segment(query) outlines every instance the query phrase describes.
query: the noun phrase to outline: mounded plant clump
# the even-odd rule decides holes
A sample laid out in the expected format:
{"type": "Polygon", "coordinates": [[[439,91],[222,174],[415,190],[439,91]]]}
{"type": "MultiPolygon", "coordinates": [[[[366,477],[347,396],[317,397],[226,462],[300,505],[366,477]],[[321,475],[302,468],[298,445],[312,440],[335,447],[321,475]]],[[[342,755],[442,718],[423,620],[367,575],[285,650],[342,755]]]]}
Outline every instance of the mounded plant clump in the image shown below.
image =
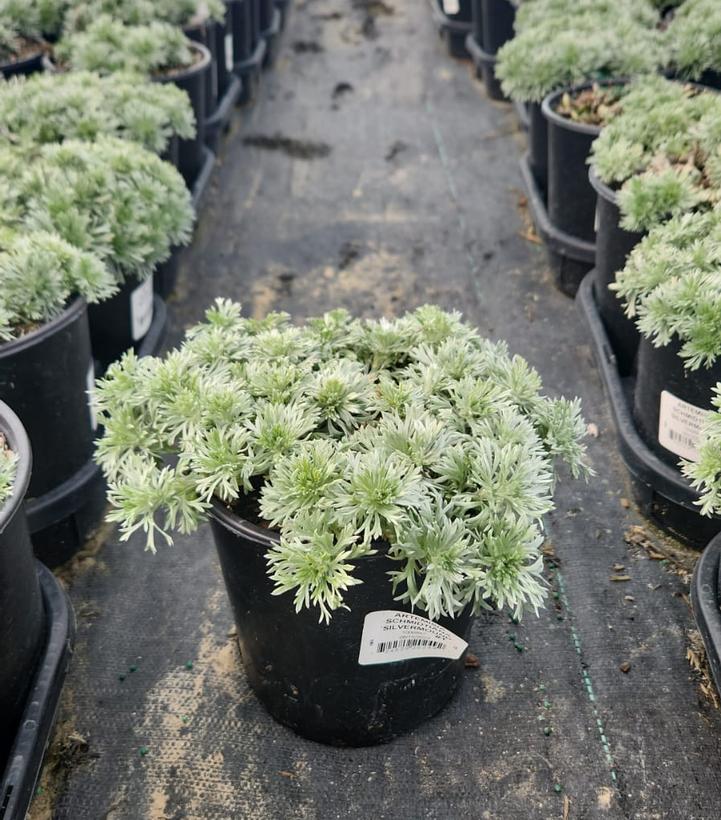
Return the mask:
{"type": "Polygon", "coordinates": [[[707,209],[718,201],[721,182],[721,97],[714,93],[656,77],[647,77],[636,81],[621,102],[621,112],[603,130],[593,144],[591,162],[595,172],[602,181],[618,191],[618,201],[622,216],[621,226],[631,231],[645,231],[660,221],[690,211],[707,209]]]}
{"type": "Polygon", "coordinates": [[[109,15],[126,25],[137,26],[144,26],[156,21],[166,22],[178,26],[188,26],[196,20],[212,19],[222,21],[225,15],[225,5],[223,0],[167,0],[82,0],[74,4],[66,19],[66,24],[69,29],[84,29],[100,16],[109,15]]]}
{"type": "Polygon", "coordinates": [[[42,231],[56,233],[72,246],[95,255],[107,266],[118,283],[129,277],[145,278],[170,255],[172,246],[186,243],[190,237],[193,215],[189,192],[177,171],[154,154],[133,143],[104,136],[93,143],[70,140],[62,144],[51,144],[27,150],[7,149],[0,151],[0,178],[5,188],[2,217],[5,225],[18,231],[42,231]]]}
{"type": "Polygon", "coordinates": [[[721,354],[721,210],[717,207],[708,212],[684,214],[654,228],[631,253],[624,269],[617,274],[616,281],[611,287],[623,301],[627,316],[636,320],[639,330],[658,347],[666,346],[675,338],[683,343],[679,352],[688,370],[712,366],[721,354]]]}
{"type": "Polygon", "coordinates": [[[120,74],[102,77],[90,72],[81,71],[59,74],[38,73],[29,77],[18,77],[0,85],[0,140],[16,145],[26,146],[60,142],[71,139],[94,141],[104,134],[133,141],[158,154],[163,154],[173,136],[188,139],[195,135],[194,116],[187,94],[172,84],[160,84],[138,81],[137,77],[120,74]]]}
{"type": "Polygon", "coordinates": [[[675,10],[673,19],[667,30],[666,39],[670,64],[682,77],[693,80],[700,80],[706,71],[721,72],[721,5],[715,0],[686,0],[675,10]]]}
{"type": "Polygon", "coordinates": [[[701,433],[699,448],[699,458],[695,461],[684,461],[682,469],[686,477],[690,479],[693,487],[701,492],[701,498],[699,504],[704,515],[721,515],[721,382],[715,386],[712,404],[717,409],[708,412],[706,416],[706,423],[701,433]]]}
{"type": "Polygon", "coordinates": [[[37,51],[40,46],[40,40],[45,36],[55,36],[60,32],[68,3],[64,0],[0,0],[0,63],[11,63],[33,51],[37,51]]]}
{"type": "Polygon", "coordinates": [[[572,86],[586,81],[629,77],[655,71],[662,61],[660,34],[657,29],[658,12],[644,2],[630,4],[622,0],[606,0],[600,3],[568,0],[538,0],[520,6],[516,21],[517,36],[499,49],[496,72],[505,94],[516,101],[540,103],[547,94],[561,87],[572,86]]]}
{"type": "Polygon", "coordinates": [[[57,45],[55,54],[58,59],[72,69],[98,72],[103,75],[121,71],[137,73],[147,76],[161,76],[171,74],[193,64],[194,56],[190,41],[179,27],[169,23],[154,21],[144,25],[127,25],[109,15],[102,15],[91,22],[84,30],[67,33],[57,45]]]}
{"type": "Polygon", "coordinates": [[[542,517],[552,508],[556,458],[566,461],[574,474],[586,472],[579,402],[544,398],[538,374],[521,358],[510,356],[505,345],[482,339],[456,315],[428,305],[395,320],[361,321],[338,309],[295,328],[286,314],[270,314],[265,320],[241,319],[239,304],[219,299],[182,345],[163,360],[126,354],[97,385],[97,404],[105,431],[96,454],[109,479],[110,519],[120,523],[123,539],[144,530],[148,549],[155,551],[157,536],[170,543],[169,529],[192,532],[206,516],[215,498],[241,516],[281,530],[280,544],[268,552],[268,570],[277,594],[293,592],[297,609],[315,606],[323,620],[343,604],[345,590],[355,584],[354,565],[375,551],[385,551],[399,566],[389,580],[398,597],[434,617],[455,615],[467,607],[510,606],[518,616],[527,605],[537,609],[546,594],[541,574],[542,517]]]}

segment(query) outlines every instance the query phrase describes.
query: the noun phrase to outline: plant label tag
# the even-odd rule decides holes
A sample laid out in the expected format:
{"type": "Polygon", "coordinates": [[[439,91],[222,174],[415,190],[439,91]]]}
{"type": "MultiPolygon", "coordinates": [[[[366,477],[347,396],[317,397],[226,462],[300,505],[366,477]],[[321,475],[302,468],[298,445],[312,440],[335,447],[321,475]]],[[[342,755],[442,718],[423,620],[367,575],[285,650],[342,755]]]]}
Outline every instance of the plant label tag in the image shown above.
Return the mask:
{"type": "Polygon", "coordinates": [[[232,33],[226,33],[224,40],[224,48],[226,69],[229,73],[233,72],[234,65],[233,63],[234,59],[233,50],[233,38],[232,33]]]}
{"type": "Polygon", "coordinates": [[[699,457],[698,444],[708,411],[686,402],[667,391],[662,391],[660,403],[659,429],[658,436],[659,444],[680,457],[693,462],[698,461],[699,457]]]}
{"type": "Polygon", "coordinates": [[[460,11],[460,0],[443,0],[442,4],[444,13],[448,15],[457,15],[460,11]]]}
{"type": "Polygon", "coordinates": [[[598,204],[597,203],[594,213],[594,232],[598,234],[600,223],[600,217],[598,204]]]}
{"type": "Polygon", "coordinates": [[[373,665],[390,663],[417,658],[439,658],[458,659],[469,644],[444,627],[419,615],[400,611],[384,610],[369,613],[365,616],[358,661],[359,665],[373,665]]]}
{"type": "Polygon", "coordinates": [[[130,299],[131,315],[131,331],[133,341],[137,341],[144,337],[148,331],[151,325],[153,317],[153,277],[149,276],[145,281],[132,291],[130,299]]]}
{"type": "Polygon", "coordinates": [[[94,431],[98,428],[98,423],[94,397],[95,397],[95,374],[93,361],[91,359],[88,369],[86,379],[86,390],[88,398],[88,405],[90,416],[92,430],[94,431]]]}

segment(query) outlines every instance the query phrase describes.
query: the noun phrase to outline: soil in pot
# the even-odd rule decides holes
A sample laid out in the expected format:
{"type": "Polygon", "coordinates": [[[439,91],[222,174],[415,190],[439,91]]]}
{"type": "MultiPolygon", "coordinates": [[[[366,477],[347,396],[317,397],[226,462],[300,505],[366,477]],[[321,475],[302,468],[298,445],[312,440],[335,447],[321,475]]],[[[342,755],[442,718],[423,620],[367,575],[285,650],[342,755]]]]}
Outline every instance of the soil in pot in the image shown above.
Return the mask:
{"type": "Polygon", "coordinates": [[[546,97],[542,105],[542,111],[548,125],[548,211],[551,222],[556,228],[573,237],[589,242],[595,241],[595,220],[596,194],[588,179],[588,159],[593,142],[599,134],[603,124],[616,114],[623,86],[611,84],[607,85],[586,84],[575,89],[556,91],[546,97]]]}
{"type": "Polygon", "coordinates": [[[19,75],[28,75],[43,70],[43,62],[44,50],[42,44],[36,40],[30,38],[20,37],[15,53],[12,58],[4,62],[0,63],[0,73],[3,77],[8,78],[19,75]]]}
{"type": "Polygon", "coordinates": [[[210,521],[238,631],[238,638],[248,681],[273,718],[309,739],[334,745],[359,746],[385,742],[420,725],[443,708],[457,689],[463,674],[463,654],[472,619],[469,611],[454,619],[444,619],[420,632],[415,626],[400,628],[403,621],[417,621],[407,606],[394,601],[387,572],[396,566],[383,553],[358,560],[356,574],[364,582],[347,593],[348,610],[336,610],[329,624],[319,623],[317,609],[305,609],[296,614],[291,595],[274,596],[265,555],[278,538],[274,532],[241,519],[217,503],[210,521]],[[375,622],[385,622],[386,615],[367,615],[386,612],[402,614],[388,615],[387,632],[375,622]],[[415,654],[445,653],[446,657],[407,657],[415,654]]]}
{"type": "Polygon", "coordinates": [[[680,340],[674,339],[667,347],[655,348],[648,339],[642,338],[639,346],[633,406],[633,417],[639,433],[648,446],[667,464],[676,467],[682,458],[694,460],[698,457],[697,446],[706,411],[712,409],[712,391],[717,382],[721,381],[721,361],[710,368],[703,367],[690,371],[684,368],[684,362],[678,354],[681,347],[680,340]]]}
{"type": "Polygon", "coordinates": [[[133,278],[125,281],[115,295],[104,301],[90,306],[88,311],[90,332],[93,355],[100,365],[100,373],[112,362],[120,358],[125,351],[139,345],[150,329],[154,317],[153,288],[153,275],[142,281],[133,278]]]}
{"type": "Polygon", "coordinates": [[[23,506],[24,497],[29,484],[31,471],[31,452],[28,438],[17,416],[4,403],[0,402],[0,446],[10,448],[18,458],[12,494],[0,510],[0,704],[0,774],[4,771],[10,749],[14,741],[27,693],[32,682],[34,669],[41,653],[44,638],[45,620],[38,577],[23,506]]]}
{"type": "Polygon", "coordinates": [[[643,237],[642,233],[627,231],[620,226],[621,216],[615,191],[598,179],[591,169],[589,181],[596,193],[596,256],[594,278],[594,295],[616,357],[621,375],[629,375],[632,371],[639,343],[640,336],[634,322],[625,315],[622,302],[608,286],[615,281],[616,273],[624,268],[628,255],[643,237]]]}
{"type": "Polygon", "coordinates": [[[153,78],[156,82],[166,83],[171,82],[188,93],[196,121],[196,134],[194,138],[178,140],[178,169],[190,188],[203,167],[205,159],[205,120],[207,115],[206,100],[207,75],[211,71],[212,63],[210,51],[201,43],[193,43],[191,47],[195,58],[192,66],[175,69],[153,78]]]}

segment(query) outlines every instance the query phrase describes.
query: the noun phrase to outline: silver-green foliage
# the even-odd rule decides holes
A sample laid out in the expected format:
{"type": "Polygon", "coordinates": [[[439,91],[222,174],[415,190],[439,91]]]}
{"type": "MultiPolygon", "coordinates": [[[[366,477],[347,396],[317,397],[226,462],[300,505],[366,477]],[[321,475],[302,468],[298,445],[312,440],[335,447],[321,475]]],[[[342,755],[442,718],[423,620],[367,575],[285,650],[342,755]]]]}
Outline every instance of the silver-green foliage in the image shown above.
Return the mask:
{"type": "Polygon", "coordinates": [[[620,113],[603,130],[592,146],[591,164],[598,177],[608,184],[620,189],[618,195],[623,227],[636,231],[647,230],[660,221],[690,211],[708,208],[720,199],[721,181],[721,96],[709,91],[702,91],[658,76],[638,79],[623,99],[620,113]]]}
{"type": "Polygon", "coordinates": [[[192,65],[193,57],[190,42],[181,29],[173,24],[157,21],[142,25],[125,25],[109,15],[102,15],[94,19],[83,31],[71,31],[65,34],[55,48],[55,56],[74,70],[83,70],[107,74],[123,71],[155,76],[171,70],[192,65]]]}
{"type": "Polygon", "coordinates": [[[19,230],[55,233],[76,248],[93,254],[106,264],[119,283],[127,277],[143,278],[148,276],[159,263],[167,259],[173,246],[189,241],[193,218],[190,195],[180,175],[172,166],[135,143],[104,136],[93,143],[70,140],[61,144],[50,144],[27,150],[13,149],[0,150],[0,180],[7,196],[1,217],[7,226],[19,230]]]}
{"type": "Polygon", "coordinates": [[[68,0],[0,0],[0,58],[7,59],[14,55],[20,38],[40,39],[45,35],[56,35],[60,32],[68,5],[68,0]]]}
{"type": "Polygon", "coordinates": [[[58,74],[39,73],[27,78],[19,77],[0,84],[0,141],[23,146],[60,142],[71,139],[93,141],[103,134],[133,141],[160,155],[165,150],[172,137],[191,138],[195,135],[194,114],[187,94],[172,84],[162,84],[139,81],[137,77],[120,74],[102,77],[90,72],[79,71],[58,74]]]}
{"type": "Polygon", "coordinates": [[[4,437],[0,447],[0,505],[4,505],[6,501],[10,498],[13,492],[17,466],[17,455],[8,447],[4,437]]]}
{"type": "Polygon", "coordinates": [[[606,0],[598,4],[589,0],[579,3],[574,0],[536,0],[520,7],[516,25],[517,35],[499,50],[495,73],[501,81],[504,92],[512,99],[523,102],[539,102],[553,90],[591,80],[634,76],[655,71],[663,59],[659,34],[655,26],[659,15],[645,1],[630,5],[626,0],[606,0]]]}
{"type": "Polygon", "coordinates": [[[177,26],[187,26],[195,20],[210,19],[221,21],[225,18],[225,3],[221,0],[154,0],[79,0],[73,3],[66,19],[66,25],[70,30],[84,29],[101,15],[108,15],[129,26],[144,26],[156,21],[168,23],[177,26]]]}
{"type": "Polygon", "coordinates": [[[666,33],[666,38],[670,62],[683,77],[694,80],[700,79],[706,70],[721,72],[721,5],[715,0],[684,0],[683,4],[676,10],[666,33]]]}
{"type": "Polygon", "coordinates": [[[716,410],[709,411],[706,415],[706,421],[700,437],[699,454],[698,460],[694,462],[684,461],[682,465],[683,472],[690,481],[693,487],[701,492],[701,497],[698,503],[704,515],[721,514],[721,382],[715,386],[712,403],[716,410]]]}
{"type": "Polygon", "coordinates": [[[711,211],[685,214],[653,228],[629,256],[625,268],[617,274],[615,283],[611,286],[624,302],[627,315],[635,319],[640,331],[657,346],[666,346],[675,338],[682,342],[680,354],[689,370],[713,365],[721,354],[721,210],[718,206],[711,211]]]}
{"type": "Polygon", "coordinates": [[[518,616],[526,605],[537,609],[544,597],[541,569],[542,516],[552,508],[555,458],[568,462],[574,475],[585,472],[582,422],[579,402],[542,397],[540,377],[522,358],[510,356],[504,343],[490,343],[461,321],[460,315],[427,305],[396,320],[354,321],[345,310],[335,310],[300,327],[290,326],[286,314],[272,314],[263,320],[243,319],[238,304],[219,299],[206,313],[206,322],[191,329],[182,347],[162,360],[126,355],[97,386],[97,404],[105,430],[96,454],[110,482],[111,519],[120,523],[123,539],[141,529],[149,549],[155,550],[157,537],[170,542],[169,530],[191,531],[204,519],[214,500],[243,509],[241,495],[260,490],[260,515],[281,532],[280,544],[267,555],[276,593],[294,592],[296,607],[317,606],[324,620],[343,603],[345,591],[354,583],[355,561],[383,549],[399,564],[391,579],[396,595],[434,617],[456,614],[467,606],[509,605],[518,616]]]}

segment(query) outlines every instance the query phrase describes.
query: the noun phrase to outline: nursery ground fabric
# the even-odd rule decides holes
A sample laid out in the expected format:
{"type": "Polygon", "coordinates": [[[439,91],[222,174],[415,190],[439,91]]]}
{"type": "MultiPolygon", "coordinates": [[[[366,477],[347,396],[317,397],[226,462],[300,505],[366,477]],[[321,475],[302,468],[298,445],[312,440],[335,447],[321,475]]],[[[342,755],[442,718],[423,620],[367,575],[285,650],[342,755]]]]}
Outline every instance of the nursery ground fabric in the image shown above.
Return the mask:
{"type": "Polygon", "coordinates": [[[673,568],[624,543],[624,532],[638,520],[625,501],[630,494],[586,337],[572,302],[554,290],[542,248],[523,237],[529,232],[516,164],[523,145],[511,107],[488,102],[465,64],[450,61],[433,28],[428,5],[420,0],[300,0],[289,23],[277,68],[266,76],[262,97],[228,137],[193,247],[184,257],[178,295],[169,305],[173,342],[217,294],[239,299],[253,316],[278,308],[302,318],[341,304],[366,317],[395,313],[429,302],[460,310],[486,334],[502,338],[540,370],[548,392],[581,396],[593,433],[589,448],[597,476],[586,485],[565,479],[558,489],[558,509],[550,518],[551,597],[546,611],[515,626],[505,614],[480,617],[470,644],[480,666],[468,669],[462,692],[444,713],[413,734],[381,748],[335,750],[302,740],[270,719],[248,689],[240,668],[229,609],[208,526],[153,556],[143,553],[140,537],[121,545],[115,534],[65,572],[79,620],[77,650],[65,689],[60,721],[32,816],[78,820],[156,818],[280,818],[417,820],[421,818],[716,818],[720,804],[721,714],[703,693],[686,657],[693,625],[684,584],[673,568]]]}

